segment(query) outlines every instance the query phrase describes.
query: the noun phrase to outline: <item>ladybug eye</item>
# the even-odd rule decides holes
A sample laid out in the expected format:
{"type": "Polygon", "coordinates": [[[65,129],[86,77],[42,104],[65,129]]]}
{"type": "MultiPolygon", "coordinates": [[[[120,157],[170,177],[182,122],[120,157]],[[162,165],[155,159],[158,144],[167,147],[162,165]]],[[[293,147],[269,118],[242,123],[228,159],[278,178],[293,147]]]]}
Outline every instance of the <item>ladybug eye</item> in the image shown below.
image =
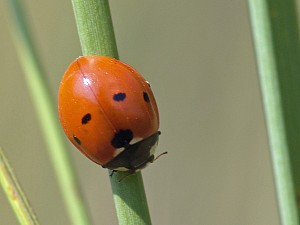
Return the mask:
{"type": "Polygon", "coordinates": [[[111,142],[112,146],[116,148],[126,147],[126,145],[128,145],[133,138],[133,132],[130,130],[121,130],[117,133],[116,133],[112,141],[111,142]]]}
{"type": "Polygon", "coordinates": [[[73,135],[73,138],[75,142],[79,145],[81,145],[81,143],[80,139],[73,135]]]}
{"type": "Polygon", "coordinates": [[[91,119],[91,114],[89,113],[84,116],[83,117],[81,123],[83,124],[87,124],[91,119]]]}
{"type": "Polygon", "coordinates": [[[120,93],[122,92],[115,94],[114,93],[113,100],[116,101],[122,101],[126,98],[126,94],[124,93],[120,93]]]}
{"type": "Polygon", "coordinates": [[[150,101],[149,95],[145,92],[143,92],[143,97],[146,102],[149,103],[150,101]]]}

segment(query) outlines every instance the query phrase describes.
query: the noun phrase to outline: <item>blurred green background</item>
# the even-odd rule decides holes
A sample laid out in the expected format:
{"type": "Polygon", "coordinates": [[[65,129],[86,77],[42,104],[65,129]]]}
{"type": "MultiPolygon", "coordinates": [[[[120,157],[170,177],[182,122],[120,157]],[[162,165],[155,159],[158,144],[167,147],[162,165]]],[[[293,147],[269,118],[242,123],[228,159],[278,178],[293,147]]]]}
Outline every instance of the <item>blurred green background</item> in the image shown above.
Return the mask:
{"type": "MultiPolygon", "coordinates": [[[[111,0],[110,4],[119,53],[121,60],[133,66],[149,80],[158,102],[161,118],[161,136],[158,153],[168,150],[169,154],[161,158],[143,172],[145,186],[153,224],[162,225],[241,225],[252,225],[279,224],[267,139],[253,49],[246,1],[233,0],[229,1],[203,0],[179,1],[111,0]]],[[[1,86],[0,91],[1,112],[0,123],[0,144],[4,149],[42,225],[70,225],[54,176],[23,76],[9,32],[6,5],[2,0],[0,7],[1,86]]],[[[23,3],[40,58],[54,95],[56,96],[61,77],[69,63],[81,53],[77,32],[73,15],[71,1],[46,1],[22,0],[23,3]]],[[[83,194],[87,202],[94,224],[103,224],[116,225],[117,221],[107,172],[87,159],[70,145],[74,161],[80,180],[83,194]]],[[[2,190],[0,190],[0,225],[13,225],[18,224],[2,190]]]]}

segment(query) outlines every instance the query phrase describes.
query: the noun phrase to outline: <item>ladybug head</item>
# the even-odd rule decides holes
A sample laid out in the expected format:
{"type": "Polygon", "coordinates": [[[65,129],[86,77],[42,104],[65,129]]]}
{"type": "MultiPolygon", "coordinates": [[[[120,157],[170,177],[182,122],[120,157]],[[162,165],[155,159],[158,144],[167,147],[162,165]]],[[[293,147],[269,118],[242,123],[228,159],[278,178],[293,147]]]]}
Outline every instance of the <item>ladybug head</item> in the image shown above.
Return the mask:
{"type": "Polygon", "coordinates": [[[149,164],[147,163],[152,163],[155,159],[154,155],[155,149],[158,143],[159,136],[161,132],[157,130],[157,132],[150,136],[141,140],[141,141],[135,143],[131,145],[131,144],[126,145],[124,150],[109,162],[102,167],[107,168],[116,171],[128,171],[133,173],[140,170],[144,168],[149,164]]]}

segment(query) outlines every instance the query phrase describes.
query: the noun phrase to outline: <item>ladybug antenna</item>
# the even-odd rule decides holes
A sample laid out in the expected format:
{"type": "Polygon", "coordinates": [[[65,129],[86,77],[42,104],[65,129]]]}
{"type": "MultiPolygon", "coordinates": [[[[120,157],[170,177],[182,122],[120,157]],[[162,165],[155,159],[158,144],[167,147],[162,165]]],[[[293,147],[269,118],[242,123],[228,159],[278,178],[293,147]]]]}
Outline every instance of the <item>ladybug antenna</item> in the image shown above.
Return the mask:
{"type": "Polygon", "coordinates": [[[167,152],[164,152],[158,155],[153,161],[155,161],[160,157],[163,155],[167,154],[169,152],[165,151],[167,152]]]}

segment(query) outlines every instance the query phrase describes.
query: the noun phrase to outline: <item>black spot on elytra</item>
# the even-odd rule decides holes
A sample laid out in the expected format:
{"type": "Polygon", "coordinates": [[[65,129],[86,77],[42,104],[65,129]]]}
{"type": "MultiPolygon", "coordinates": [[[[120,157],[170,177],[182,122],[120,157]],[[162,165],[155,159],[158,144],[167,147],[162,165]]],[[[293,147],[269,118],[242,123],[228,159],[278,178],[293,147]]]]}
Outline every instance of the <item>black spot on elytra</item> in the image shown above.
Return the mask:
{"type": "Polygon", "coordinates": [[[87,114],[86,115],[82,117],[82,119],[81,123],[83,124],[87,124],[91,119],[91,114],[89,113],[87,114]]]}
{"type": "Polygon", "coordinates": [[[79,145],[81,145],[81,142],[79,138],[74,135],[73,134],[73,138],[75,142],[79,145]]]}
{"type": "Polygon", "coordinates": [[[130,142],[133,138],[133,133],[132,131],[128,129],[129,130],[119,130],[115,135],[111,142],[112,146],[115,148],[117,148],[126,147],[130,142]]]}
{"type": "Polygon", "coordinates": [[[116,101],[122,101],[126,98],[126,94],[124,93],[120,93],[122,92],[115,94],[114,93],[113,100],[116,101]]]}
{"type": "Polygon", "coordinates": [[[145,101],[149,103],[150,101],[149,95],[145,92],[143,92],[143,97],[145,101]]]}

